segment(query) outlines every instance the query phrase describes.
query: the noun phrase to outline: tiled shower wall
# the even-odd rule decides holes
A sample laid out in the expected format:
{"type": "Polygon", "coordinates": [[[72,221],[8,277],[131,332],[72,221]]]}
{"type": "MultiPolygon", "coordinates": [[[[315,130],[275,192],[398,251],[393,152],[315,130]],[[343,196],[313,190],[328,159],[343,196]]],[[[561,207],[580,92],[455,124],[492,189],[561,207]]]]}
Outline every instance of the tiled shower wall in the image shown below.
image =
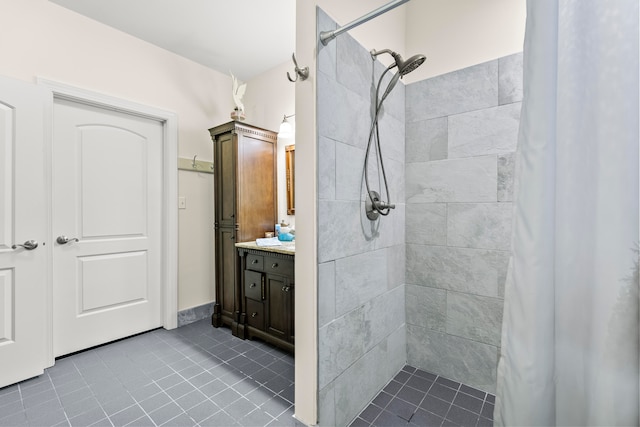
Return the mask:
{"type": "MultiPolygon", "coordinates": [[[[363,164],[371,120],[372,81],[376,83],[384,69],[380,63],[374,63],[369,53],[348,34],[344,34],[325,46],[318,44],[317,105],[319,187],[318,191],[319,325],[319,422],[323,426],[347,425],[406,363],[405,305],[404,270],[405,263],[404,160],[405,106],[404,85],[399,83],[385,102],[385,110],[380,120],[380,130],[384,160],[395,210],[377,222],[368,221],[364,212],[363,164]]],[[[318,14],[318,31],[336,28],[336,23],[319,9],[318,14]]],[[[374,188],[380,189],[378,180],[372,183],[374,188]]]]}
{"type": "Polygon", "coordinates": [[[516,54],[411,84],[406,87],[406,317],[408,364],[495,394],[497,360],[500,348],[504,284],[508,262],[511,232],[513,172],[522,94],[522,54],[516,54]]]}

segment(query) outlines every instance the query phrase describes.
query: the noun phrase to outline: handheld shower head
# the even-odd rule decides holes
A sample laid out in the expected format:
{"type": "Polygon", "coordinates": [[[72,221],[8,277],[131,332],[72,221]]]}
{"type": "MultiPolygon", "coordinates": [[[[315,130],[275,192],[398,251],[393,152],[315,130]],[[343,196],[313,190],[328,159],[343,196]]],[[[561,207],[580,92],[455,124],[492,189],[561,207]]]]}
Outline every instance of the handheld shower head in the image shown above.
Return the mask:
{"type": "Polygon", "coordinates": [[[426,58],[424,55],[420,54],[415,55],[411,57],[405,61],[400,54],[394,52],[392,55],[395,61],[398,68],[398,73],[403,76],[411,72],[417,68],[425,62],[426,58]]]}
{"type": "Polygon", "coordinates": [[[399,73],[401,77],[411,72],[417,68],[425,62],[426,58],[424,55],[420,54],[415,55],[411,57],[407,60],[404,60],[401,55],[395,52],[388,49],[385,49],[378,51],[374,49],[369,52],[373,58],[383,53],[389,53],[393,57],[399,73]]]}

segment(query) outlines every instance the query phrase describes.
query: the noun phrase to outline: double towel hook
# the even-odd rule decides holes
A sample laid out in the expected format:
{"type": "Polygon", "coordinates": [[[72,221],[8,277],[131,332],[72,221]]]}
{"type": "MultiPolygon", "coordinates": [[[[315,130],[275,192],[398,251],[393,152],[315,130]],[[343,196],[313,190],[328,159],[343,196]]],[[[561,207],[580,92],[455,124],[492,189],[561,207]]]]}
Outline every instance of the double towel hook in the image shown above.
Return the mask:
{"type": "Polygon", "coordinates": [[[287,76],[290,82],[296,82],[299,77],[301,81],[302,81],[306,80],[309,76],[309,67],[299,68],[295,55],[295,53],[292,54],[292,59],[294,63],[295,67],[295,72],[296,76],[294,80],[289,73],[290,72],[287,72],[287,76]]]}

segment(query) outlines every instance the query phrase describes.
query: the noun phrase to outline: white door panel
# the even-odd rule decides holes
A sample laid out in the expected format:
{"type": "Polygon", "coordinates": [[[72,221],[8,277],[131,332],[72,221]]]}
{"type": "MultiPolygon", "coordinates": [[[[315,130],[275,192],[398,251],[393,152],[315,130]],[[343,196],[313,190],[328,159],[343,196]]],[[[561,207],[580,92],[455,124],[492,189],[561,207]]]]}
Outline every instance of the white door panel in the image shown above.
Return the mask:
{"type": "Polygon", "coordinates": [[[47,213],[44,173],[44,109],[47,93],[42,89],[26,83],[0,77],[0,387],[41,374],[46,363],[46,337],[45,333],[47,250],[45,244],[47,213]],[[32,239],[38,241],[38,247],[32,250],[12,246],[32,239]]]}
{"type": "Polygon", "coordinates": [[[161,326],[161,264],[162,140],[163,128],[160,122],[69,101],[56,100],[54,104],[53,173],[53,236],[65,236],[72,239],[67,243],[54,243],[53,258],[54,355],[58,356],[161,326]]]}

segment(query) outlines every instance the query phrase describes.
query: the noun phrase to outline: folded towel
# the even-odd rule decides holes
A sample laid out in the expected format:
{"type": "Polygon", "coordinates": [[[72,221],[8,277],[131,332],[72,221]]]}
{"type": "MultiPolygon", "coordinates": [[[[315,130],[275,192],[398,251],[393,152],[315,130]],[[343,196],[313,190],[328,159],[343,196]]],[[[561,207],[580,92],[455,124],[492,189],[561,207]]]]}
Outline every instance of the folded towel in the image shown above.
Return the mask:
{"type": "Polygon", "coordinates": [[[280,246],[283,244],[278,240],[277,236],[272,238],[260,238],[256,239],[256,242],[257,246],[280,246]]]}

